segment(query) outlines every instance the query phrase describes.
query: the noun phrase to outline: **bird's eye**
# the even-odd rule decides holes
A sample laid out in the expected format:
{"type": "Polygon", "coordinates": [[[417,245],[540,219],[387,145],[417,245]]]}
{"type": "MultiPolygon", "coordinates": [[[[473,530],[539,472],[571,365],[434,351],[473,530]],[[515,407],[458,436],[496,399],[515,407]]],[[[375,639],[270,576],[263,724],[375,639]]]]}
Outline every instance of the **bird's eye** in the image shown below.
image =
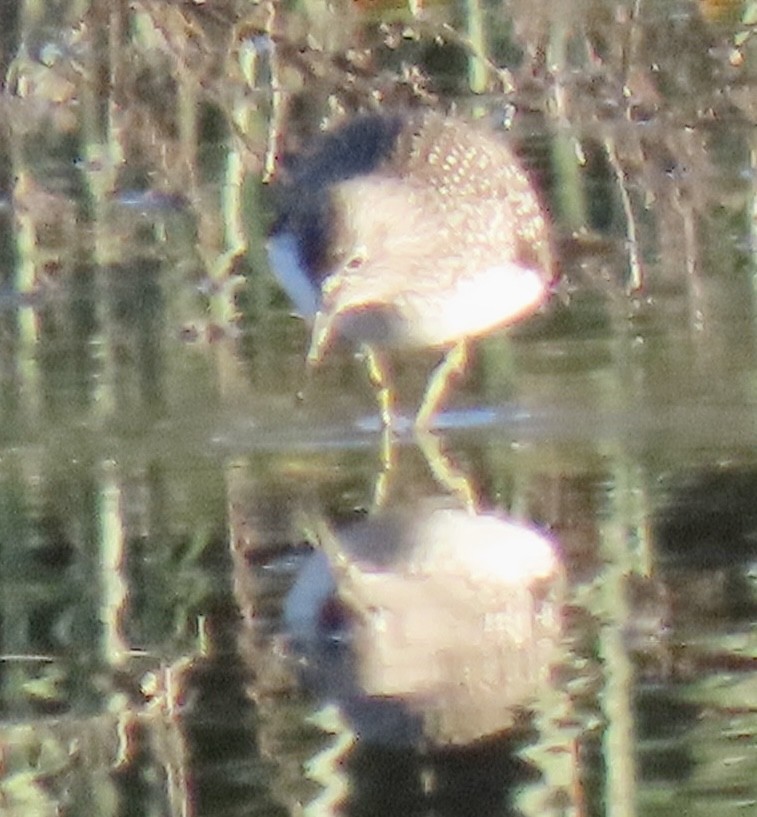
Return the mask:
{"type": "Polygon", "coordinates": [[[359,269],[364,264],[367,259],[368,255],[366,248],[362,245],[357,245],[352,248],[352,252],[347,259],[345,265],[345,269],[352,271],[359,269]]]}

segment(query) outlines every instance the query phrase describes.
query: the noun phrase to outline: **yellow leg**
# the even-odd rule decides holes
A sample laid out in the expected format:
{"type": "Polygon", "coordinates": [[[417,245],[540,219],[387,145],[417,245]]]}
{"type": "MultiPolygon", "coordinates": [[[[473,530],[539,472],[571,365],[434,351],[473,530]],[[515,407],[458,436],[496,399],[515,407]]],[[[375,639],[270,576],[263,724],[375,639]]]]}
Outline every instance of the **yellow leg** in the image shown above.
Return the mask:
{"type": "Polygon", "coordinates": [[[468,476],[454,465],[442,449],[441,438],[426,430],[418,429],[416,439],[419,448],[423,454],[434,477],[441,486],[459,499],[464,508],[470,512],[475,514],[478,505],[475,491],[468,476]]]}
{"type": "Polygon", "coordinates": [[[377,350],[367,345],[363,345],[362,351],[366,361],[368,374],[371,383],[377,391],[377,397],[382,425],[380,459],[381,457],[381,471],[374,486],[373,511],[380,509],[384,504],[388,491],[389,476],[394,464],[394,447],[391,427],[392,423],[392,394],[390,384],[390,378],[387,363],[377,350]]]}
{"type": "Polygon", "coordinates": [[[431,376],[415,421],[416,429],[426,429],[447,393],[452,378],[464,372],[468,358],[466,341],[461,341],[452,348],[434,371],[431,376]]]}
{"type": "Polygon", "coordinates": [[[387,363],[377,350],[367,345],[363,345],[362,352],[367,363],[368,376],[372,385],[376,388],[381,420],[384,427],[389,428],[392,424],[392,396],[390,384],[390,378],[387,363]]]}
{"type": "Polygon", "coordinates": [[[385,425],[381,433],[381,449],[380,453],[381,461],[381,470],[375,481],[373,492],[373,498],[371,511],[375,513],[385,506],[389,492],[389,483],[391,474],[394,469],[396,461],[396,448],[394,444],[391,428],[385,425]]]}

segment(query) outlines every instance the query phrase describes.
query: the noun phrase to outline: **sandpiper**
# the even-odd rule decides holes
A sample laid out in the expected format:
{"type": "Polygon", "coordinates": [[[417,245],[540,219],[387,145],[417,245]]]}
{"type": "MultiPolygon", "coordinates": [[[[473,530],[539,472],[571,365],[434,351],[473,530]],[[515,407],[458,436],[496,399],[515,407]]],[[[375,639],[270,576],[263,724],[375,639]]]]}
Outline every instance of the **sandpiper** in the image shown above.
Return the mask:
{"type": "Polygon", "coordinates": [[[431,376],[415,420],[417,428],[427,427],[444,397],[453,376],[465,369],[468,340],[514,323],[535,312],[548,296],[553,275],[547,216],[525,170],[502,138],[481,126],[429,111],[362,114],[325,134],[281,171],[279,183],[279,214],[267,248],[274,273],[301,315],[313,325],[307,364],[318,365],[335,334],[360,343],[368,356],[370,377],[378,388],[382,420],[387,427],[392,420],[391,391],[378,350],[409,347],[438,349],[446,355],[431,376]]]}
{"type": "Polygon", "coordinates": [[[308,527],[316,536],[319,547],[305,560],[283,606],[285,653],[289,655],[303,684],[324,700],[338,704],[362,740],[381,743],[467,744],[512,728],[517,721],[516,712],[528,706],[547,683],[562,629],[564,571],[559,545],[539,531],[495,512],[475,513],[447,505],[445,499],[429,498],[413,505],[394,507],[335,530],[316,515],[308,518],[308,527]]]}

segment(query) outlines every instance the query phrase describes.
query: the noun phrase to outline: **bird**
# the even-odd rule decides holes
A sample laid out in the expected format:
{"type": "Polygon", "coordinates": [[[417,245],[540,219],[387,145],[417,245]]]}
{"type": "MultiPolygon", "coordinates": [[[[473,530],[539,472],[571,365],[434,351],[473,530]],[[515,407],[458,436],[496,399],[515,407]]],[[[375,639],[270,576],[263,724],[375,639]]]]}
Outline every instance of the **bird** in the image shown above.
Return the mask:
{"type": "Polygon", "coordinates": [[[335,528],[316,513],[307,522],[318,546],[301,563],[295,580],[284,600],[282,612],[283,653],[293,660],[303,685],[319,697],[340,706],[362,741],[399,745],[425,740],[437,745],[466,744],[510,729],[517,720],[514,712],[527,706],[548,683],[550,667],[557,657],[565,589],[563,556],[559,544],[544,532],[495,510],[476,514],[448,504],[447,498],[429,497],[421,502],[398,506],[335,528]]]}
{"type": "Polygon", "coordinates": [[[466,370],[468,341],[529,317],[547,301],[555,279],[549,215],[525,169],[504,139],[494,129],[430,109],[361,113],[322,133],[300,152],[283,163],[275,181],[277,214],[267,244],[270,267],[297,310],[313,327],[307,361],[309,369],[319,364],[337,335],[357,343],[366,355],[371,382],[377,387],[382,423],[389,428],[393,419],[391,386],[382,354],[393,349],[435,349],[445,354],[429,379],[415,419],[416,429],[428,429],[446,395],[453,378],[466,370]]]}

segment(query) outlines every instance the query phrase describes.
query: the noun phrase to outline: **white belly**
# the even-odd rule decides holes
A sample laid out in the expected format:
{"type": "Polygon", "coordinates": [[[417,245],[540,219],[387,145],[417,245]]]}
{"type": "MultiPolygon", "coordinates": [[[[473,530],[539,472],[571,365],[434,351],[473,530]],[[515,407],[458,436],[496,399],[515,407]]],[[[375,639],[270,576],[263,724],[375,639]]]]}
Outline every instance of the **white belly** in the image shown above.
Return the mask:
{"type": "Polygon", "coordinates": [[[408,342],[414,345],[431,347],[449,345],[461,339],[479,336],[514,322],[536,310],[546,298],[547,288],[541,276],[534,270],[521,266],[514,262],[507,262],[484,269],[475,275],[466,276],[448,290],[436,293],[408,293],[398,300],[407,325],[408,342]]]}

